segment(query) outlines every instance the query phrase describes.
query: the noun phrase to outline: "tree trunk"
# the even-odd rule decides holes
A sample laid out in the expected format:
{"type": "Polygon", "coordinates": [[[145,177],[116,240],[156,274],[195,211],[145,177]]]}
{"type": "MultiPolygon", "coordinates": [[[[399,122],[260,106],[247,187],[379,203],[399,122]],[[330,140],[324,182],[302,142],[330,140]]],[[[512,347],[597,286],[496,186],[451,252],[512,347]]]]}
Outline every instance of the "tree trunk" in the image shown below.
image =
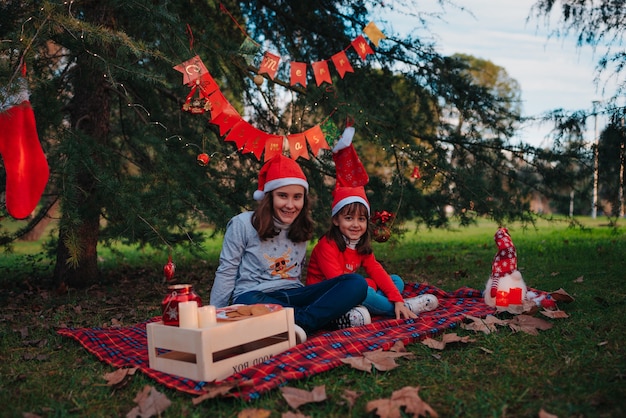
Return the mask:
{"type": "MultiPolygon", "coordinates": [[[[62,213],[60,224],[54,279],[59,286],[86,287],[98,281],[99,275],[97,256],[97,248],[100,226],[100,216],[104,202],[100,201],[102,194],[98,192],[101,183],[97,177],[106,170],[100,150],[105,149],[109,139],[111,110],[110,83],[104,75],[100,60],[106,59],[107,54],[96,59],[89,54],[79,55],[75,68],[74,87],[74,97],[70,106],[71,125],[76,135],[76,141],[80,141],[90,150],[88,156],[68,156],[74,166],[74,178],[64,179],[66,185],[71,185],[74,190],[72,202],[63,201],[61,205],[62,213]],[[71,208],[64,206],[72,204],[71,208]]],[[[97,8],[91,9],[92,15],[84,18],[106,26],[113,26],[113,21],[110,10],[97,8]]]]}
{"type": "Polygon", "coordinates": [[[28,232],[21,237],[20,238],[21,241],[26,241],[31,242],[40,240],[48,225],[57,218],[58,214],[59,205],[59,201],[55,199],[55,201],[48,209],[46,213],[36,225],[28,232]]]}

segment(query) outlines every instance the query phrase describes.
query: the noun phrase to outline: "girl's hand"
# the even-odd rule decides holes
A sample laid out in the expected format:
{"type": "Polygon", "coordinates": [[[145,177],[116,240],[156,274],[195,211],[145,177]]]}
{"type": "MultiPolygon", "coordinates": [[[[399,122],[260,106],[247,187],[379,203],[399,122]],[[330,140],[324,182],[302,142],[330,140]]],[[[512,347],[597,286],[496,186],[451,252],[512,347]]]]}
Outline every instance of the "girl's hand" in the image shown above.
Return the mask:
{"type": "Polygon", "coordinates": [[[417,318],[417,315],[410,310],[405,306],[404,302],[395,302],[395,311],[396,319],[409,318],[417,318]]]}

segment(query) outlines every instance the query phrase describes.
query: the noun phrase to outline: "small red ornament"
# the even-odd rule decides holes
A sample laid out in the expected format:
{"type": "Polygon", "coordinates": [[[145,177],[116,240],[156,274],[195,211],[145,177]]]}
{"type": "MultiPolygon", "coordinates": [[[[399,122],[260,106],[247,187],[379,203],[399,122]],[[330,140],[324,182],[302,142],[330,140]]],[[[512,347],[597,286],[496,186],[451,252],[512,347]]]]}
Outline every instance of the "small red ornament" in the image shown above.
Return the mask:
{"type": "Polygon", "coordinates": [[[416,166],[415,166],[412,173],[411,178],[417,179],[421,178],[421,175],[418,167],[416,166]]]}
{"type": "Polygon", "coordinates": [[[170,281],[173,279],[175,271],[175,265],[172,261],[172,257],[171,254],[168,258],[168,260],[167,264],[163,267],[165,281],[170,281]]]}
{"type": "Polygon", "coordinates": [[[386,242],[388,241],[391,235],[391,231],[390,228],[384,225],[379,225],[374,228],[373,233],[373,239],[377,242],[381,243],[386,242]]]}
{"type": "Polygon", "coordinates": [[[197,157],[197,161],[200,166],[207,166],[210,160],[210,156],[208,154],[204,153],[200,153],[197,157]]]}

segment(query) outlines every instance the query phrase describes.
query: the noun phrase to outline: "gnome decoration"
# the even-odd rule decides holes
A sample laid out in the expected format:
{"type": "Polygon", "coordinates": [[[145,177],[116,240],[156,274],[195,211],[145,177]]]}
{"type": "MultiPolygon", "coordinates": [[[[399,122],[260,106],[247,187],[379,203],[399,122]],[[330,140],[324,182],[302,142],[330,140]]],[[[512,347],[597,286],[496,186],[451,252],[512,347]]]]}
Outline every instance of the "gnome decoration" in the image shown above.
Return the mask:
{"type": "Polygon", "coordinates": [[[494,258],[492,266],[492,272],[486,284],[484,295],[485,303],[502,311],[508,311],[512,313],[521,313],[523,302],[527,297],[527,287],[520,273],[517,268],[517,258],[516,249],[506,228],[500,227],[494,237],[498,250],[494,258]]]}

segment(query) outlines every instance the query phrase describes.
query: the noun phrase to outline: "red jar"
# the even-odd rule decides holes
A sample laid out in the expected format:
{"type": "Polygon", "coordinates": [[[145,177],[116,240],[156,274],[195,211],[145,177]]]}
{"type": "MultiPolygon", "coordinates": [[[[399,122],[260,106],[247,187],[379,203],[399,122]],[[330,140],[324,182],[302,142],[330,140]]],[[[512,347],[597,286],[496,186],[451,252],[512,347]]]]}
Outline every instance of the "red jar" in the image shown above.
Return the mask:
{"type": "Polygon", "coordinates": [[[196,301],[199,307],[202,305],[200,296],[194,292],[192,285],[187,284],[168,285],[168,293],[162,302],[162,320],[164,325],[179,326],[179,316],[178,303],[189,301],[196,301]]]}

